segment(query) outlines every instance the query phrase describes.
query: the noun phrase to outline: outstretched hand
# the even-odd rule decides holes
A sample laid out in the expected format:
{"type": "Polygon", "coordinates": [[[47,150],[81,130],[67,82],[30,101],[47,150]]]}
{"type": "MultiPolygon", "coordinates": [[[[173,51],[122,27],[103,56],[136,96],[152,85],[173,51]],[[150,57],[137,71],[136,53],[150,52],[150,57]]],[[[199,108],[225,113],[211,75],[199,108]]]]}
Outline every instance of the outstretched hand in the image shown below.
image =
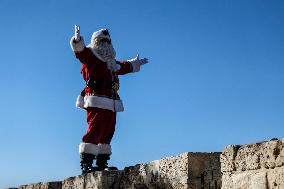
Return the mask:
{"type": "Polygon", "coordinates": [[[76,42],[80,41],[81,38],[80,33],[80,26],[75,25],[75,32],[74,37],[75,35],[75,40],[76,42]]]}
{"type": "Polygon", "coordinates": [[[147,58],[140,59],[138,53],[137,56],[133,59],[131,60],[138,62],[139,62],[140,65],[143,65],[148,63],[149,62],[147,58]]]}

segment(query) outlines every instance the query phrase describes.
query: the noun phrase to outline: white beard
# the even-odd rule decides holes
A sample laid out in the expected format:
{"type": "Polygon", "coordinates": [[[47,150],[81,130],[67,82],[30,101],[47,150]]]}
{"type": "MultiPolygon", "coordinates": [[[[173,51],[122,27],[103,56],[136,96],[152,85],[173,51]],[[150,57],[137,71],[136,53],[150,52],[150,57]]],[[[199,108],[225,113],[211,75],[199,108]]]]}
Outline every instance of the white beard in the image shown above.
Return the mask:
{"type": "Polygon", "coordinates": [[[112,45],[113,44],[111,44],[104,42],[103,43],[99,42],[96,40],[94,40],[90,45],[92,49],[96,51],[107,64],[108,69],[112,71],[116,71],[118,70],[120,66],[116,63],[115,56],[116,56],[116,52],[112,45]]]}

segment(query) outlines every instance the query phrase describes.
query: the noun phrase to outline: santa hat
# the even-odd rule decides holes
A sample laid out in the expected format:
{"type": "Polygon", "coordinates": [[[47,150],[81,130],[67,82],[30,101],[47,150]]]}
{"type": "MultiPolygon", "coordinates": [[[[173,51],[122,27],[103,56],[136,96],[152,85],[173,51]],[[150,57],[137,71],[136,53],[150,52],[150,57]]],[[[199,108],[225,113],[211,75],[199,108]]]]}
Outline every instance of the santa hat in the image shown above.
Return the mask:
{"type": "Polygon", "coordinates": [[[110,35],[107,29],[101,29],[93,33],[91,41],[92,40],[93,42],[94,39],[99,38],[105,38],[110,40],[110,38],[111,40],[110,35]]]}

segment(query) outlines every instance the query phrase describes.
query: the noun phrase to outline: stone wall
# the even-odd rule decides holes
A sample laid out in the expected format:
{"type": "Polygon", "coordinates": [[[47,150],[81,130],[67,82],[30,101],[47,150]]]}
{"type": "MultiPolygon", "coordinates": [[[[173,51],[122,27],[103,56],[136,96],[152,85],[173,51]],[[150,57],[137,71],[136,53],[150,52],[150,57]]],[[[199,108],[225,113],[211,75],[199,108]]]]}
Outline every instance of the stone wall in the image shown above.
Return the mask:
{"type": "Polygon", "coordinates": [[[222,189],[284,189],[284,139],[273,139],[270,141],[262,142],[254,144],[246,145],[232,145],[227,147],[223,152],[220,157],[221,161],[222,181],[222,189]]]}
{"type": "Polygon", "coordinates": [[[222,153],[192,153],[188,152],[179,155],[158,160],[125,168],[124,170],[114,171],[103,171],[67,178],[63,181],[31,184],[19,186],[19,189],[222,189],[284,189],[284,139],[272,139],[271,141],[267,141],[254,144],[244,145],[229,145],[222,153]]]}
{"type": "Polygon", "coordinates": [[[103,171],[67,178],[63,182],[41,183],[20,186],[20,189],[88,189],[86,188],[95,189],[221,189],[221,183],[220,158],[220,153],[189,153],[183,153],[183,154],[154,161],[148,163],[135,165],[136,166],[127,167],[123,170],[119,171],[103,171]]]}
{"type": "Polygon", "coordinates": [[[104,171],[86,175],[69,178],[64,180],[62,186],[63,189],[83,189],[87,188],[98,189],[109,189],[113,188],[122,189],[202,189],[200,188],[216,189],[221,187],[220,161],[219,161],[220,153],[185,153],[178,156],[166,158],[148,163],[144,164],[139,164],[135,166],[126,168],[122,171],[114,171],[110,172],[104,171]]]}

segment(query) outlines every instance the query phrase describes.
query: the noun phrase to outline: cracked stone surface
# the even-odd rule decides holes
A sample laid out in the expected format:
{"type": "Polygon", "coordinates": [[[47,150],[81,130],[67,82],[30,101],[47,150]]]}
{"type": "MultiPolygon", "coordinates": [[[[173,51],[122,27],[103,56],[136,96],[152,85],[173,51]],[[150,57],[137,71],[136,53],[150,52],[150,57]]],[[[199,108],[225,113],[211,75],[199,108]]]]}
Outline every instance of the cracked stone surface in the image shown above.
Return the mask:
{"type": "Polygon", "coordinates": [[[220,157],[221,164],[222,178],[222,189],[284,189],[284,139],[272,139],[271,141],[267,141],[261,142],[255,144],[251,144],[239,146],[228,146],[223,152],[220,157]]]}

